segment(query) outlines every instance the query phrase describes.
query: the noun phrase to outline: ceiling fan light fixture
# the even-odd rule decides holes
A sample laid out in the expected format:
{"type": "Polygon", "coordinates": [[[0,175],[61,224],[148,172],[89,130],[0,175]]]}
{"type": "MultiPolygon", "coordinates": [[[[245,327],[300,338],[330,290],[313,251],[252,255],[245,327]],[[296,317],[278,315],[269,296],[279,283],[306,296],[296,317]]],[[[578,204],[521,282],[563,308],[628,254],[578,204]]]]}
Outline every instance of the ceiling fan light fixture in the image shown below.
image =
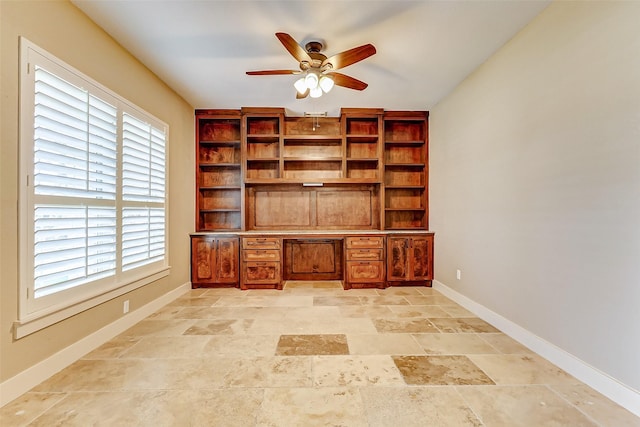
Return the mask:
{"type": "Polygon", "coordinates": [[[305,77],[301,77],[301,78],[295,81],[294,86],[298,93],[302,95],[303,94],[307,91],[307,86],[305,81],[305,77]]]}
{"type": "Polygon", "coordinates": [[[309,94],[310,97],[315,98],[319,98],[322,94],[323,93],[322,89],[318,86],[314,87],[316,88],[311,88],[309,94]]]}
{"type": "Polygon", "coordinates": [[[311,90],[312,90],[318,87],[318,81],[319,81],[318,77],[315,73],[311,72],[308,72],[305,78],[305,83],[307,88],[311,90]]]}
{"type": "Polygon", "coordinates": [[[322,76],[319,81],[319,85],[324,92],[327,93],[333,88],[334,84],[334,82],[332,78],[328,76],[322,76]]]}

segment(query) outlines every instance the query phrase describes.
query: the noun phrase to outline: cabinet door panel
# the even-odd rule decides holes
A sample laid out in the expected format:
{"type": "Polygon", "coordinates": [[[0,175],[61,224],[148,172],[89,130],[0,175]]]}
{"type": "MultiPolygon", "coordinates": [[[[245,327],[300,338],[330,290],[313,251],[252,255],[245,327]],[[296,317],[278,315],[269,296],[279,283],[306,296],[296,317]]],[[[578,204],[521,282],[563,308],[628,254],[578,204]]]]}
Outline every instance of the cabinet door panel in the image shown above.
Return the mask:
{"type": "Polygon", "coordinates": [[[430,279],[430,254],[429,239],[425,238],[414,238],[412,241],[412,251],[413,261],[412,278],[415,280],[426,280],[430,279]]]}
{"type": "Polygon", "coordinates": [[[195,261],[192,265],[192,283],[210,282],[214,279],[215,265],[215,239],[203,238],[194,238],[192,241],[192,253],[195,261]]]}
{"type": "Polygon", "coordinates": [[[387,259],[387,270],[388,280],[409,280],[410,269],[409,244],[409,239],[405,238],[390,238],[389,241],[387,259]]]}
{"type": "Polygon", "coordinates": [[[238,253],[239,247],[237,238],[219,238],[217,244],[217,264],[218,268],[216,269],[217,277],[217,281],[223,283],[237,283],[239,277],[238,272],[238,253]]]}

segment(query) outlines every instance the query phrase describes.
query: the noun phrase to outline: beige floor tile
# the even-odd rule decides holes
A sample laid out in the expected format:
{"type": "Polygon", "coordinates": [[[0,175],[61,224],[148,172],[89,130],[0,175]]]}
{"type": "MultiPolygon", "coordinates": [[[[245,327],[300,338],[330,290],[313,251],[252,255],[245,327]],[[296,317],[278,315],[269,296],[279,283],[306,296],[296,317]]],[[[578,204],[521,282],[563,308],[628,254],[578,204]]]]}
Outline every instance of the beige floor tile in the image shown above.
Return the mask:
{"type": "Polygon", "coordinates": [[[41,415],[63,399],[67,393],[41,393],[29,392],[12,401],[0,409],[0,425],[6,426],[19,427],[27,426],[32,421],[41,415]]]}
{"type": "Polygon", "coordinates": [[[402,374],[406,383],[412,385],[484,385],[495,384],[492,380],[467,357],[455,355],[449,356],[438,356],[392,356],[394,362],[402,374]]]}
{"type": "Polygon", "coordinates": [[[416,319],[378,318],[379,319],[372,319],[378,333],[437,333],[438,329],[427,319],[416,319]]]}
{"type": "Polygon", "coordinates": [[[390,427],[394,426],[411,427],[478,427],[482,424],[457,392],[450,387],[367,387],[360,390],[369,427],[390,427]]]}
{"type": "Polygon", "coordinates": [[[413,336],[426,354],[460,355],[467,354],[486,354],[499,353],[496,349],[474,334],[438,333],[432,333],[430,334],[414,334],[413,336]]]}
{"type": "Polygon", "coordinates": [[[248,295],[247,291],[243,291],[238,288],[232,287],[224,287],[220,288],[216,288],[200,289],[204,292],[200,296],[212,297],[213,296],[239,296],[243,297],[248,295]]]}
{"type": "Polygon", "coordinates": [[[519,343],[507,335],[502,333],[483,333],[478,335],[480,338],[487,342],[499,351],[499,352],[507,354],[529,354],[533,353],[530,349],[519,343]]]}
{"type": "Polygon", "coordinates": [[[488,323],[479,318],[431,318],[429,319],[442,333],[496,333],[500,331],[488,323]]]}
{"type": "Polygon", "coordinates": [[[347,337],[343,334],[307,334],[303,335],[281,335],[276,350],[276,355],[282,356],[307,355],[345,355],[349,354],[349,349],[347,343],[347,337]]]}
{"type": "Polygon", "coordinates": [[[215,307],[190,306],[192,307],[182,307],[178,312],[173,315],[173,319],[178,319],[176,320],[185,319],[212,319],[216,318],[215,307]]]}
{"type": "Polygon", "coordinates": [[[427,318],[434,317],[436,318],[449,317],[449,314],[444,311],[440,306],[434,305],[411,305],[409,306],[388,306],[389,310],[394,313],[395,316],[401,318],[410,318],[414,317],[419,318],[427,318]]]}
{"type": "Polygon", "coordinates": [[[361,300],[359,296],[318,296],[313,298],[313,305],[318,306],[331,306],[354,305],[361,305],[361,300]]]}
{"type": "Polygon", "coordinates": [[[130,337],[140,337],[161,336],[163,337],[178,336],[182,335],[184,331],[188,329],[194,322],[190,320],[162,319],[154,319],[150,320],[146,319],[141,321],[121,334],[120,334],[119,338],[130,337]]]}
{"type": "Polygon", "coordinates": [[[126,351],[140,340],[142,337],[117,337],[107,342],[91,352],[82,357],[84,359],[103,359],[118,358],[126,351]]]}
{"type": "Polygon", "coordinates": [[[313,363],[314,386],[328,387],[339,386],[380,386],[405,385],[403,378],[390,356],[379,355],[355,356],[350,355],[348,356],[313,356],[313,363]]]}
{"type": "Polygon", "coordinates": [[[169,307],[174,306],[186,307],[193,306],[212,306],[219,300],[220,296],[193,296],[188,294],[188,295],[179,298],[168,304],[169,307]]]}
{"type": "Polygon", "coordinates": [[[171,336],[167,337],[161,336],[154,336],[144,337],[130,348],[122,353],[121,358],[188,358],[201,353],[208,342],[210,338],[207,336],[186,336],[182,335],[175,337],[171,336]]]}
{"type": "Polygon", "coordinates": [[[226,386],[226,376],[233,368],[235,360],[233,357],[219,357],[203,358],[195,357],[184,359],[141,359],[131,360],[136,363],[128,366],[122,382],[122,389],[131,391],[162,390],[168,389],[175,390],[197,390],[212,389],[226,386]]]}
{"type": "Polygon", "coordinates": [[[364,296],[360,297],[362,305],[385,306],[401,306],[410,305],[405,296],[388,296],[364,296]]]}
{"type": "Polygon", "coordinates": [[[393,314],[389,306],[355,305],[342,305],[337,307],[341,316],[346,317],[374,318],[379,317],[389,317],[393,314]]]}
{"type": "Polygon", "coordinates": [[[185,308],[183,306],[172,305],[174,306],[166,306],[158,310],[146,318],[149,320],[168,319],[173,319],[177,318],[178,314],[185,308]]]}
{"type": "Polygon", "coordinates": [[[603,427],[640,427],[640,418],[596,391],[584,384],[554,384],[549,387],[584,413],[593,419],[603,427]]]}
{"type": "Polygon", "coordinates": [[[497,354],[493,355],[468,355],[469,358],[498,384],[504,385],[527,384],[574,384],[579,382],[576,379],[538,355],[532,354],[516,355],[497,354]]]}
{"type": "Polygon", "coordinates": [[[424,354],[424,351],[416,341],[410,334],[394,333],[386,334],[348,334],[347,339],[349,346],[350,353],[356,355],[403,355],[424,354]]]}
{"type": "Polygon", "coordinates": [[[256,425],[267,427],[300,426],[334,426],[367,427],[361,399],[357,388],[349,387],[323,387],[321,388],[271,388],[265,390],[262,412],[257,417],[256,425]]]}
{"type": "Polygon", "coordinates": [[[237,359],[233,364],[233,369],[229,370],[225,377],[225,381],[228,386],[233,388],[238,387],[307,387],[312,386],[313,378],[311,357],[297,356],[274,356],[270,357],[258,357],[237,359]]]}
{"type": "Polygon", "coordinates": [[[242,319],[238,320],[228,319],[209,319],[207,320],[201,320],[197,321],[182,334],[185,335],[223,335],[246,334],[252,325],[254,321],[253,319],[242,319]]]}
{"type": "Polygon", "coordinates": [[[257,389],[227,390],[187,391],[180,390],[139,392],[121,392],[72,394],[35,421],[32,425],[49,427],[54,425],[83,427],[88,426],[152,426],[156,427],[169,426],[245,426],[253,424],[262,403],[263,390],[257,389]]]}
{"type": "Polygon", "coordinates": [[[283,288],[285,289],[283,290],[304,288],[319,289],[332,289],[343,290],[343,286],[342,281],[338,280],[328,281],[297,281],[292,280],[285,282],[283,288]]]}
{"type": "Polygon", "coordinates": [[[252,296],[221,296],[219,300],[215,303],[216,307],[224,306],[247,307],[289,307],[312,306],[314,297],[310,296],[283,295],[277,296],[262,296],[255,294],[252,296]]]}
{"type": "Polygon", "coordinates": [[[359,333],[364,334],[377,332],[370,318],[354,318],[329,317],[322,319],[300,319],[296,320],[286,319],[264,319],[254,322],[248,333],[255,334],[320,334],[324,333],[333,334],[359,333]]]}
{"type": "Polygon", "coordinates": [[[424,295],[421,290],[423,288],[417,287],[390,287],[383,289],[376,289],[376,291],[379,295],[384,296],[396,295],[397,296],[408,296],[412,295],[415,296],[424,295]]]}
{"type": "Polygon", "coordinates": [[[452,300],[440,294],[432,294],[434,295],[407,296],[406,298],[411,305],[437,305],[456,304],[452,300]]]}
{"type": "Polygon", "coordinates": [[[472,409],[481,419],[486,426],[534,427],[547,426],[596,427],[597,425],[576,408],[555,394],[545,386],[496,386],[484,387],[458,387],[457,389],[472,409]]]}
{"type": "Polygon", "coordinates": [[[440,306],[448,315],[450,317],[462,318],[467,317],[477,317],[477,315],[461,306],[456,304],[452,304],[448,305],[445,304],[440,306]]]}
{"type": "Polygon", "coordinates": [[[235,356],[237,357],[274,356],[279,337],[279,333],[275,335],[227,335],[211,336],[201,352],[201,357],[235,356]]]}
{"type": "Polygon", "coordinates": [[[418,286],[414,288],[418,291],[419,294],[428,296],[433,295],[443,295],[442,293],[435,289],[431,287],[424,287],[418,286]]]}
{"type": "Polygon", "coordinates": [[[81,359],[57,373],[50,378],[34,388],[33,391],[40,392],[94,391],[100,391],[119,390],[123,388],[125,378],[129,368],[132,366],[139,366],[143,363],[138,360],[133,361],[116,359],[102,360],[89,360],[81,359]]]}

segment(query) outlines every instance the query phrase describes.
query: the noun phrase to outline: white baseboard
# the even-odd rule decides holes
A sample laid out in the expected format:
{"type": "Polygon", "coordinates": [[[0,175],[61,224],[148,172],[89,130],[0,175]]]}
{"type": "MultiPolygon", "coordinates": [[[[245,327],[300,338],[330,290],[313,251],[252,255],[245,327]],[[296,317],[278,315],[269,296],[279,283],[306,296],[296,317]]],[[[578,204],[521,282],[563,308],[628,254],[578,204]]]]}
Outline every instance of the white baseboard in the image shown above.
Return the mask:
{"type": "Polygon", "coordinates": [[[636,415],[640,417],[640,393],[588,364],[571,354],[527,330],[497,313],[463,295],[435,279],[432,287],[522,344],[586,384],[636,415]]]}
{"type": "Polygon", "coordinates": [[[129,328],[182,295],[191,288],[191,284],[188,282],[180,286],[98,330],[56,353],[51,356],[0,384],[0,408],[71,364],[83,356],[129,328]]]}

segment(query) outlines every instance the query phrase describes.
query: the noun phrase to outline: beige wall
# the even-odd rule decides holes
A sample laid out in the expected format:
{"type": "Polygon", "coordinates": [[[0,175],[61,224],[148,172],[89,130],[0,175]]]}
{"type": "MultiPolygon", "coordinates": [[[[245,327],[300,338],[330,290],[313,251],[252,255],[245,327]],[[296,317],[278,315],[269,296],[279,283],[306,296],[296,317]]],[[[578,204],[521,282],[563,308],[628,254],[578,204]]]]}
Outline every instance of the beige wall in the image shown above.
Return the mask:
{"type": "Polygon", "coordinates": [[[640,2],[553,2],[548,8],[430,112],[431,224],[436,234],[436,279],[635,390],[640,390],[640,129],[640,2]],[[456,268],[461,270],[461,280],[456,280],[456,268]]]}
{"type": "Polygon", "coordinates": [[[121,317],[123,300],[129,298],[132,311],[189,281],[189,250],[188,233],[193,230],[194,146],[193,108],[116,43],[74,6],[66,1],[0,1],[1,53],[0,84],[1,102],[0,125],[1,146],[0,167],[0,233],[0,382],[4,381],[121,317]],[[169,244],[171,273],[168,277],[19,340],[13,341],[11,325],[17,318],[18,243],[16,210],[18,201],[17,185],[18,181],[18,108],[19,36],[23,36],[91,77],[110,89],[169,124],[169,166],[168,185],[170,200],[169,244]]]}

